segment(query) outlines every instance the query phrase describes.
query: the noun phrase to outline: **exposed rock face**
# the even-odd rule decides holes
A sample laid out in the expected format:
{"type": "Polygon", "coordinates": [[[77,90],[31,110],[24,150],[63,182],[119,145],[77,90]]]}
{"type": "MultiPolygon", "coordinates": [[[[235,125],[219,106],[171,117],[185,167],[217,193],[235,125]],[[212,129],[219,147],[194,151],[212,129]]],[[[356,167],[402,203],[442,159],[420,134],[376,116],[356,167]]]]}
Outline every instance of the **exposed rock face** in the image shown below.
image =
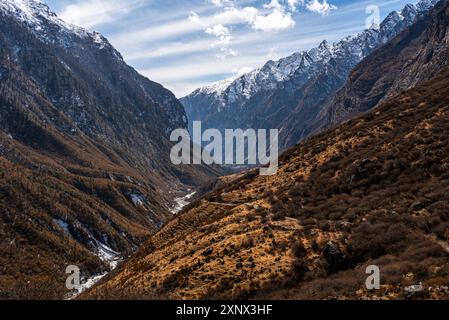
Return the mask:
{"type": "Polygon", "coordinates": [[[225,129],[230,128],[280,128],[281,147],[288,148],[312,133],[313,129],[310,125],[326,103],[345,83],[349,74],[360,61],[378,48],[386,43],[415,21],[417,17],[426,13],[436,1],[425,0],[420,2],[418,6],[408,5],[400,12],[391,12],[378,29],[369,29],[357,35],[348,37],[333,45],[323,41],[318,47],[305,52],[299,52],[278,61],[269,61],[261,68],[244,75],[231,82],[223,82],[199,89],[181,100],[185,107],[191,125],[192,121],[201,120],[205,128],[225,129]]]}
{"type": "Polygon", "coordinates": [[[449,12],[446,5],[446,1],[442,1],[436,7],[432,14],[424,17],[380,50],[376,51],[370,56],[352,72],[347,83],[323,109],[315,120],[315,124],[317,128],[335,125],[351,118],[360,113],[371,109],[401,92],[413,87],[418,83],[431,79],[437,73],[449,67],[449,33],[447,29],[449,18],[449,12]]]}
{"type": "Polygon", "coordinates": [[[348,262],[346,256],[345,256],[337,245],[331,242],[328,242],[325,246],[323,250],[323,256],[327,263],[327,269],[330,274],[331,274],[344,270],[349,267],[348,266],[348,262]]]}

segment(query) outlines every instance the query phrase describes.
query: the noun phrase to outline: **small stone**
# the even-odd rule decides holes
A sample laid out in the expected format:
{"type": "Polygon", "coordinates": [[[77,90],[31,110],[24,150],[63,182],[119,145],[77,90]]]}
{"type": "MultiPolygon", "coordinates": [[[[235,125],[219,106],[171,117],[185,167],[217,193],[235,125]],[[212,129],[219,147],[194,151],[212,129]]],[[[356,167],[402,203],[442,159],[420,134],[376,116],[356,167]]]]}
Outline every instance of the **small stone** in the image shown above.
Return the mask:
{"type": "Polygon", "coordinates": [[[419,297],[422,297],[424,293],[424,288],[421,282],[419,285],[414,285],[406,287],[405,287],[404,291],[405,295],[405,298],[409,300],[412,299],[419,297]]]}

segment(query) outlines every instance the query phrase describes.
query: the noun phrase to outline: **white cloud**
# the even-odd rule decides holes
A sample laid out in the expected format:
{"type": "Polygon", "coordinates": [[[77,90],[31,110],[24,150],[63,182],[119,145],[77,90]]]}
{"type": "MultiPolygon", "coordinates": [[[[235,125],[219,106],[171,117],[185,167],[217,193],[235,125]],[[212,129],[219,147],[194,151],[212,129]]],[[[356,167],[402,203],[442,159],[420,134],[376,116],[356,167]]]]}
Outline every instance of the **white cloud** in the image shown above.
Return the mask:
{"type": "Polygon", "coordinates": [[[200,22],[200,20],[199,15],[195,12],[191,12],[188,18],[189,21],[196,23],[200,22]]]}
{"type": "Polygon", "coordinates": [[[290,13],[286,13],[281,10],[276,9],[268,15],[258,15],[252,23],[252,27],[256,30],[260,30],[266,32],[276,32],[292,28],[295,26],[295,22],[292,18],[290,13]]]}
{"type": "Polygon", "coordinates": [[[208,0],[209,3],[213,4],[213,5],[218,7],[222,7],[229,4],[232,4],[233,1],[231,0],[208,0]]]}
{"type": "Polygon", "coordinates": [[[299,4],[303,4],[304,0],[287,0],[288,5],[291,11],[296,11],[297,7],[299,4]]]}
{"type": "Polygon", "coordinates": [[[140,6],[140,1],[112,0],[89,0],[91,1],[84,0],[75,5],[73,4],[65,7],[59,15],[66,22],[87,28],[91,28],[98,25],[114,22],[116,20],[121,16],[130,12],[140,6]]]}
{"type": "Polygon", "coordinates": [[[216,57],[223,60],[230,56],[237,56],[238,52],[230,48],[229,44],[232,38],[230,30],[226,27],[221,24],[219,24],[212,27],[207,28],[205,31],[207,34],[212,35],[218,38],[217,42],[212,43],[212,47],[220,46],[219,52],[216,57]]]}
{"type": "Polygon", "coordinates": [[[295,25],[295,21],[292,18],[290,13],[286,13],[283,6],[277,0],[273,0],[263,7],[269,11],[267,12],[262,12],[258,9],[254,7],[246,7],[242,8],[234,7],[227,7],[220,13],[213,16],[202,19],[199,18],[203,25],[207,26],[210,22],[214,21],[229,25],[236,24],[246,24],[252,28],[252,29],[267,32],[277,32],[291,28],[295,25]]]}
{"type": "Polygon", "coordinates": [[[337,7],[327,2],[327,0],[286,0],[288,7],[292,12],[296,11],[299,7],[304,7],[308,10],[315,13],[323,15],[327,15],[333,10],[337,9],[337,7]]]}
{"type": "Polygon", "coordinates": [[[228,9],[225,13],[229,15],[233,15],[237,18],[242,20],[242,22],[247,23],[252,29],[267,32],[276,32],[292,28],[295,24],[295,22],[292,18],[290,13],[285,12],[284,7],[280,4],[278,0],[271,0],[271,2],[262,6],[269,12],[262,12],[258,9],[253,7],[236,8],[228,9]]]}
{"type": "Polygon", "coordinates": [[[216,15],[215,18],[219,20],[223,20],[223,23],[228,24],[243,24],[241,23],[251,24],[259,13],[259,10],[253,7],[246,7],[242,8],[230,7],[232,8],[227,8],[222,12],[216,15]]]}
{"type": "Polygon", "coordinates": [[[232,38],[230,31],[227,27],[225,27],[221,24],[219,24],[212,27],[207,28],[205,31],[207,34],[215,36],[219,39],[221,43],[229,43],[232,38]]]}
{"type": "Polygon", "coordinates": [[[318,0],[310,0],[306,5],[306,7],[309,11],[317,13],[323,15],[327,15],[333,10],[337,9],[338,8],[334,5],[328,3],[327,0],[322,0],[322,3],[318,0]]]}
{"type": "Polygon", "coordinates": [[[239,52],[231,48],[226,47],[222,47],[221,49],[220,47],[220,52],[217,54],[216,55],[217,58],[223,60],[229,57],[234,57],[238,56],[239,52]]]}
{"type": "Polygon", "coordinates": [[[270,0],[272,1],[268,4],[265,4],[264,7],[265,8],[269,9],[282,10],[284,9],[282,5],[280,4],[278,0],[270,0]]]}

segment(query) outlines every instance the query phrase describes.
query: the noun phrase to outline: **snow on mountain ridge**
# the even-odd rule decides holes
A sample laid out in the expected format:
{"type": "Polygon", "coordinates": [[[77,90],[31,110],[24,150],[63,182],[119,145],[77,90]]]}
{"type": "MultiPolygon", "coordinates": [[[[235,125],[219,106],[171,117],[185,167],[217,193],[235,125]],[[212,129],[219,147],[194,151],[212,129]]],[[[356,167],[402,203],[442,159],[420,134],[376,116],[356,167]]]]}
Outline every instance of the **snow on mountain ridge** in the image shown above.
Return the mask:
{"type": "Polygon", "coordinates": [[[428,11],[439,1],[437,0],[421,0],[417,3],[416,8],[421,12],[428,11]]]}
{"type": "Polygon", "coordinates": [[[226,79],[224,80],[215,82],[210,85],[198,89],[197,88],[198,92],[209,94],[220,94],[227,89],[230,84],[235,80],[233,79],[226,79]]]}
{"type": "Polygon", "coordinates": [[[3,9],[4,12],[13,15],[21,21],[25,23],[29,26],[33,26],[38,28],[42,23],[43,18],[63,28],[77,33],[78,35],[83,36],[90,34],[86,30],[80,27],[68,24],[56,16],[43,1],[39,0],[3,0],[0,4],[0,9],[3,9]]]}
{"type": "Polygon", "coordinates": [[[307,51],[296,52],[289,56],[275,61],[269,61],[263,66],[241,76],[229,83],[227,88],[222,87],[228,82],[220,82],[219,87],[216,83],[196,90],[191,94],[187,96],[196,95],[200,93],[213,94],[219,97],[222,102],[227,100],[230,103],[234,103],[241,97],[245,99],[249,99],[260,91],[274,89],[278,84],[288,80],[301,68],[305,69],[318,62],[326,62],[345,53],[353,55],[361,60],[364,56],[364,46],[369,46],[371,49],[377,45],[376,41],[386,42],[390,39],[387,35],[379,39],[380,34],[386,35],[395,28],[397,24],[406,19],[410,25],[418,14],[429,10],[438,0],[421,0],[416,5],[408,4],[400,11],[394,11],[389,14],[381,24],[378,29],[368,29],[354,35],[347,37],[336,43],[330,44],[325,40],[318,46],[307,51]],[[227,94],[227,98],[222,96],[227,94]]]}
{"type": "Polygon", "coordinates": [[[221,84],[217,87],[217,83],[199,89],[191,94],[206,93],[211,93],[217,95],[229,93],[229,102],[233,102],[237,100],[239,95],[242,95],[248,99],[259,91],[262,83],[265,89],[274,89],[276,85],[291,78],[297,71],[301,67],[307,67],[318,61],[329,61],[334,50],[334,45],[329,45],[327,41],[323,41],[319,46],[308,51],[297,52],[287,57],[274,61],[270,60],[263,66],[241,76],[233,81],[217,82],[221,84]],[[226,83],[228,86],[223,88],[226,83]]]}
{"type": "Polygon", "coordinates": [[[15,18],[26,26],[40,39],[45,42],[54,42],[55,40],[50,35],[50,26],[57,26],[59,30],[59,40],[63,45],[68,46],[70,42],[70,37],[75,36],[82,39],[88,39],[97,44],[100,49],[110,46],[108,42],[100,33],[93,31],[89,31],[83,28],[66,22],[61,19],[41,0],[2,0],[0,3],[0,11],[15,18]]]}

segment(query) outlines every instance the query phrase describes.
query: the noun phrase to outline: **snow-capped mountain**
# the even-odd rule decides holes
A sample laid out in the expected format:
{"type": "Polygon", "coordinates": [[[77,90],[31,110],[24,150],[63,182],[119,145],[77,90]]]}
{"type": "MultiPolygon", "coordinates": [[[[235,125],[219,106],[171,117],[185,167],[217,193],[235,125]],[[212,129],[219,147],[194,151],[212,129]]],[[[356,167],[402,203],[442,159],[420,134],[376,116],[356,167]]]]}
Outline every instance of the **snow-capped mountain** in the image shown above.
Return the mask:
{"type": "Polygon", "coordinates": [[[49,8],[43,1],[37,0],[3,0],[0,4],[0,10],[14,17],[28,27],[32,31],[35,36],[44,41],[50,43],[58,42],[63,45],[70,46],[72,37],[84,38],[88,38],[100,47],[110,46],[106,39],[99,32],[92,32],[78,26],[67,23],[61,19],[53,12],[49,8]]]}
{"type": "Polygon", "coordinates": [[[194,120],[201,120],[204,127],[221,129],[230,128],[281,128],[281,143],[283,147],[289,147],[310,134],[306,125],[320,110],[320,105],[334,94],[345,82],[350,72],[356,65],[377,48],[386,43],[415,21],[417,17],[427,12],[438,0],[422,0],[416,5],[408,4],[399,12],[391,12],[379,26],[375,26],[356,35],[349,36],[334,44],[324,41],[317,47],[307,51],[298,52],[277,61],[269,61],[262,67],[245,74],[233,81],[225,89],[222,83],[199,89],[181,99],[187,113],[190,125],[194,120]],[[290,128],[290,123],[295,123],[294,128],[290,128]]]}

